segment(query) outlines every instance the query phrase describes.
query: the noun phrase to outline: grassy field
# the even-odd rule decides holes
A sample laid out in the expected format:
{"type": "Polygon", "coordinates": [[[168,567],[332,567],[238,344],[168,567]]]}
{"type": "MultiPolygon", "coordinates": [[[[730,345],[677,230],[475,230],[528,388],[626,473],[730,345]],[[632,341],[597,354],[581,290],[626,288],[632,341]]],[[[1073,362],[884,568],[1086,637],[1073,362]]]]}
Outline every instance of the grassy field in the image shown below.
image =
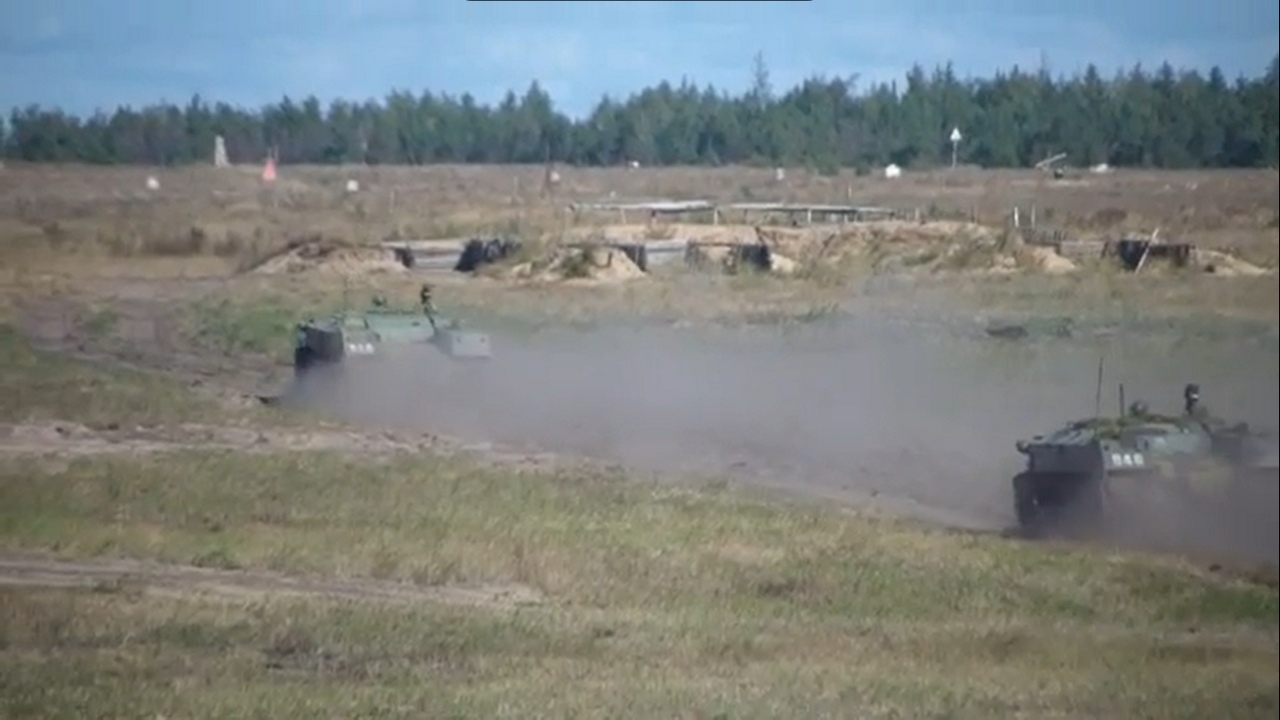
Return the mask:
{"type": "MultiPolygon", "coordinates": [[[[263,189],[251,170],[10,167],[0,172],[0,641],[0,717],[591,717],[1274,718],[1280,710],[1280,603],[1274,569],[1228,569],[1181,559],[951,532],[837,507],[785,504],[735,489],[727,478],[642,477],[601,463],[469,450],[441,438],[353,427],[257,404],[242,388],[286,371],[293,322],[380,293],[412,302],[419,279],[405,273],[360,277],[235,275],[236,268],[298,237],[322,236],[361,241],[490,232],[556,233],[569,200],[640,196],[888,204],[1000,225],[1011,204],[1035,205],[1046,223],[1083,235],[1159,228],[1275,267],[1277,176],[1269,173],[1122,173],[1053,183],[1034,173],[908,175],[904,182],[795,172],[780,186],[770,170],[568,170],[554,197],[539,195],[540,168],[282,169],[282,182],[263,189]],[[361,180],[358,196],[341,191],[348,176],[361,180]],[[160,178],[159,193],[142,190],[148,174],[160,178]]],[[[1277,278],[1105,274],[913,277],[879,291],[867,273],[817,277],[711,276],[678,272],[617,286],[530,285],[463,277],[442,279],[438,302],[447,313],[508,331],[635,320],[780,325],[817,322],[851,310],[945,318],[1019,317],[1205,328],[1225,335],[1275,329],[1277,278]]]]}
{"type": "MultiPolygon", "coordinates": [[[[867,515],[773,504],[712,486],[682,490],[583,463],[531,468],[454,455],[335,446],[321,451],[260,448],[254,453],[204,447],[190,423],[270,429],[278,420],[271,409],[230,409],[167,380],[139,373],[103,370],[33,352],[13,331],[4,333],[3,419],[21,429],[57,421],[117,432],[118,452],[70,452],[75,442],[0,449],[0,541],[7,556],[113,563],[128,557],[232,573],[273,572],[296,578],[334,578],[422,589],[505,585],[532,600],[516,606],[299,597],[271,585],[252,593],[210,593],[197,584],[158,587],[137,569],[75,589],[6,583],[0,594],[0,700],[8,717],[294,717],[374,715],[388,717],[1273,717],[1279,708],[1276,587],[1173,560],[1019,543],[991,536],[959,535],[867,515]],[[139,426],[148,432],[149,451],[127,450],[139,426]]],[[[294,433],[316,431],[303,420],[295,420],[294,433]]]]}

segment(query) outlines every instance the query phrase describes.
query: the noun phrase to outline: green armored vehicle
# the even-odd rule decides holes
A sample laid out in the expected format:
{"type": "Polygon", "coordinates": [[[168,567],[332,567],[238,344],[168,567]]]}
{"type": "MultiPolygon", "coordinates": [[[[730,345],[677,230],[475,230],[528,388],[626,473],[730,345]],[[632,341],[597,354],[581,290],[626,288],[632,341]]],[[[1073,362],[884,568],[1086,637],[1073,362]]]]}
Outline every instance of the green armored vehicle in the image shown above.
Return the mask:
{"type": "Polygon", "coordinates": [[[484,360],[491,357],[490,340],[488,334],[463,330],[457,321],[444,321],[438,318],[432,304],[430,287],[424,284],[420,296],[420,312],[410,312],[390,309],[383,297],[376,297],[371,308],[363,312],[341,312],[327,318],[309,320],[297,325],[293,364],[296,375],[302,376],[317,368],[337,365],[356,359],[372,359],[395,347],[418,345],[433,345],[449,357],[465,360],[484,360]]]}
{"type": "Polygon", "coordinates": [[[1164,482],[1174,492],[1191,499],[1212,502],[1234,483],[1261,480],[1275,485],[1277,476],[1277,440],[1252,431],[1246,424],[1227,425],[1209,416],[1199,405],[1199,387],[1191,383],[1184,388],[1184,413],[1174,416],[1151,413],[1143,402],[1134,402],[1126,415],[1111,418],[1099,417],[1071,423],[1050,434],[1017,441],[1016,450],[1026,457],[1026,468],[1013,479],[1014,502],[1018,523],[1027,530],[1070,509],[1094,518],[1104,516],[1111,504],[1128,500],[1129,489],[1140,490],[1143,483],[1164,482]]]}

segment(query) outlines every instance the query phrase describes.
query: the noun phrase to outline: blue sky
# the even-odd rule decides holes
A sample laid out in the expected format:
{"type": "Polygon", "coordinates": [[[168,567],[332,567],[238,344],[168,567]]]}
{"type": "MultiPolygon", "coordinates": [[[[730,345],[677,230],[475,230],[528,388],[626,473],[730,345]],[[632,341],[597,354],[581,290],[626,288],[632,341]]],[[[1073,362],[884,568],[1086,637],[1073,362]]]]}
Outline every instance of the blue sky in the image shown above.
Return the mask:
{"type": "Polygon", "coordinates": [[[462,0],[229,0],[208,3],[183,0],[0,0],[0,109],[34,102],[83,114],[102,108],[164,100],[185,102],[192,94],[254,107],[284,96],[361,99],[381,97],[391,88],[469,92],[485,103],[539,80],[564,111],[585,113],[606,92],[619,97],[661,79],[687,78],[738,92],[750,84],[752,57],[762,51],[778,89],[815,74],[859,76],[865,80],[900,79],[915,61],[928,67],[951,60],[962,75],[987,76],[1000,67],[1038,67],[1043,57],[1054,73],[1073,73],[1093,61],[1107,74],[1137,62],[1153,67],[1166,60],[1179,67],[1221,66],[1229,76],[1260,74],[1280,47],[1280,11],[1275,0],[1226,0],[1214,3],[1185,0],[937,0],[769,2],[469,2],[462,0]]]}

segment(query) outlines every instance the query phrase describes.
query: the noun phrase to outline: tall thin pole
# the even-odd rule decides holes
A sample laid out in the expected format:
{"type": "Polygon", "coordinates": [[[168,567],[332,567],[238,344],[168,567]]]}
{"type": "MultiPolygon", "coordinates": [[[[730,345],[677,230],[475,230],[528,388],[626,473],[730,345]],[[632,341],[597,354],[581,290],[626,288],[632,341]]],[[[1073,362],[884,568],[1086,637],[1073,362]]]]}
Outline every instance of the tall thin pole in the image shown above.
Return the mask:
{"type": "Polygon", "coordinates": [[[1101,410],[1101,400],[1103,384],[1104,360],[1104,356],[1100,355],[1097,372],[1095,399],[1095,417],[1099,417],[1101,410]]]}

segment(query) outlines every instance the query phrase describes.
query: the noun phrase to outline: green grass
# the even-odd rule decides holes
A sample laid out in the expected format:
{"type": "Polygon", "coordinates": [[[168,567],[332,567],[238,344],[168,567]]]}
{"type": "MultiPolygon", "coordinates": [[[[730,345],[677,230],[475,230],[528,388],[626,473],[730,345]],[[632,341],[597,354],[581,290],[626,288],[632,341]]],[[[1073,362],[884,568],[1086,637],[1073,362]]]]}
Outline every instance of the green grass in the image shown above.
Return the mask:
{"type": "Polygon", "coordinates": [[[1031,626],[1017,620],[978,626],[965,623],[898,625],[851,617],[800,626],[718,615],[627,615],[605,611],[528,611],[500,614],[440,608],[382,608],[271,601],[245,606],[101,593],[26,592],[0,593],[0,614],[6,647],[0,665],[7,687],[0,705],[10,717],[156,716],[177,717],[704,717],[958,717],[1275,717],[1275,664],[1266,649],[1244,649],[1219,641],[1156,640],[1125,632],[1079,634],[1070,628],[1031,626]]]}
{"type": "Polygon", "coordinates": [[[96,369],[51,353],[35,351],[12,326],[0,324],[0,366],[5,369],[0,375],[0,422],[14,423],[71,420],[96,428],[138,425],[150,426],[208,418],[221,411],[214,403],[184,392],[172,381],[136,371],[96,369]]]}
{"type": "Polygon", "coordinates": [[[1008,310],[1030,315],[1067,314],[1082,320],[1107,320],[1128,325],[1158,322],[1181,324],[1243,323],[1245,327],[1259,323],[1274,328],[1280,319],[1280,304],[1277,300],[1278,276],[1224,278],[1192,273],[1144,276],[1116,271],[1098,271],[1059,276],[1019,275],[984,277],[979,281],[940,277],[934,284],[945,289],[949,300],[963,305],[1008,310]]]}
{"type": "MultiPolygon", "coordinates": [[[[165,428],[185,423],[258,424],[313,426],[319,419],[253,404],[222,402],[215,393],[196,393],[186,380],[122,366],[93,365],[54,353],[37,350],[11,325],[0,324],[0,399],[0,423],[13,424],[63,422],[76,423],[95,430],[141,428],[165,428]]],[[[102,337],[98,341],[110,342],[110,338],[102,337]]]]}
{"type": "Polygon", "coordinates": [[[306,319],[306,309],[292,306],[273,296],[249,302],[237,301],[229,297],[202,298],[193,302],[187,310],[187,320],[194,345],[230,355],[249,353],[266,354],[284,359],[292,346],[295,324],[306,319]]]}
{"type": "MultiPolygon", "coordinates": [[[[847,287],[833,287],[800,280],[756,274],[733,276],[708,275],[663,269],[664,277],[617,285],[581,286],[554,284],[512,284],[455,275],[430,280],[436,285],[435,302],[441,315],[473,325],[514,333],[533,332],[548,326],[588,326],[624,322],[676,322],[681,321],[768,324],[806,323],[821,320],[837,312],[841,300],[854,293],[847,287]]],[[[385,295],[393,306],[414,308],[422,277],[411,275],[389,275],[344,281],[278,276],[237,278],[219,292],[189,306],[190,325],[215,347],[227,346],[260,349],[282,335],[291,338],[291,324],[309,315],[333,312],[347,304],[353,308],[366,308],[375,294],[385,295]]]]}
{"type": "MultiPolygon", "coordinates": [[[[263,355],[281,362],[290,361],[297,323],[313,318],[323,318],[342,311],[359,313],[371,308],[373,295],[382,294],[377,286],[362,283],[354,289],[344,289],[341,285],[311,288],[306,294],[284,293],[274,289],[257,287],[232,289],[191,301],[184,309],[183,329],[192,346],[228,356],[263,355]]],[[[392,302],[391,308],[412,313],[421,312],[418,306],[392,302]]],[[[447,304],[439,309],[443,317],[453,317],[452,307],[447,304]]],[[[508,322],[503,327],[529,328],[530,323],[508,322]]]]}
{"type": "Polygon", "coordinates": [[[245,604],[100,593],[8,592],[1,634],[9,710],[96,707],[118,713],[303,717],[320,708],[411,716],[416,712],[474,717],[671,716],[696,710],[704,716],[1048,716],[1071,714],[1117,717],[1275,716],[1277,599],[1275,590],[1214,576],[1177,563],[1032,546],[802,508],[772,506],[727,493],[697,493],[633,482],[583,469],[519,473],[433,457],[402,457],[385,463],[308,452],[256,457],[193,451],[138,459],[82,459],[51,469],[44,460],[7,459],[0,464],[0,535],[9,549],[42,550],[69,557],[120,556],[315,575],[395,579],[422,586],[483,581],[531,584],[549,599],[543,606],[510,611],[362,606],[271,600],[245,604]]]}
{"type": "Polygon", "coordinates": [[[515,581],[574,605],[617,608],[676,607],[762,618],[853,616],[889,621],[1023,618],[1133,624],[1164,621],[1181,625],[1252,622],[1275,626],[1276,598],[1272,590],[1216,585],[1178,569],[1117,557],[1103,561],[1083,552],[1042,552],[996,539],[954,536],[865,518],[851,521],[814,510],[776,508],[730,494],[703,494],[629,482],[591,470],[533,471],[481,467],[459,459],[407,456],[387,461],[313,453],[284,453],[262,457],[194,450],[145,458],[81,458],[51,472],[41,459],[0,461],[0,487],[7,502],[0,512],[0,529],[11,544],[77,556],[118,555],[200,564],[214,555],[226,566],[268,568],[290,572],[394,578],[417,583],[515,581]]]}

